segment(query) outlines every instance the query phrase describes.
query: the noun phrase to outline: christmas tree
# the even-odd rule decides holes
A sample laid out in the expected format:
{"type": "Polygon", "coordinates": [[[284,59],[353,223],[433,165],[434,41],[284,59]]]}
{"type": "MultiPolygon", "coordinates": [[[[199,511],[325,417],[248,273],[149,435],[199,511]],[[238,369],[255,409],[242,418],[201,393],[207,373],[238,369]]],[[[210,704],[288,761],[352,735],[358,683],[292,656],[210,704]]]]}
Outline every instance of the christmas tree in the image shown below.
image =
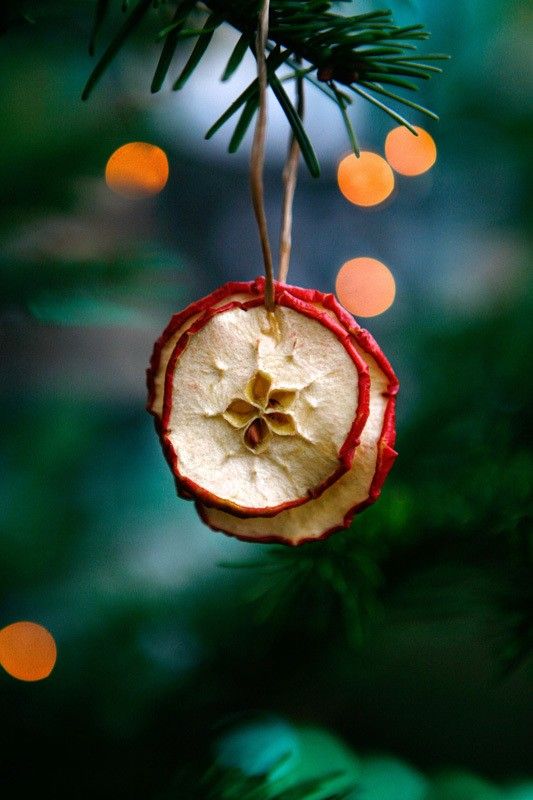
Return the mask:
{"type": "MultiPolygon", "coordinates": [[[[27,789],[67,797],[422,800],[522,800],[533,796],[529,755],[532,597],[530,408],[531,292],[527,269],[529,198],[526,181],[529,127],[522,76],[527,56],[523,9],[499,2],[435,5],[331,3],[327,0],[203,2],[13,2],[0,11],[2,87],[1,230],[3,391],[0,663],[5,796],[27,789]],[[250,281],[269,265],[284,282],[291,251],[290,283],[332,293],[340,265],[355,256],[386,262],[397,289],[384,313],[359,320],[377,339],[402,384],[397,405],[397,461],[376,503],[331,537],[294,546],[242,542],[208,530],[187,500],[178,498],[146,412],[144,374],[153,344],[171,315],[227,281],[250,281]],[[378,153],[393,182],[377,202],[362,201],[336,164],[378,153]],[[390,136],[399,126],[410,135],[428,130],[439,149],[436,165],[416,178],[395,157],[390,136]],[[265,187],[254,195],[271,235],[281,215],[281,247],[261,256],[249,194],[249,156],[254,130],[266,138],[266,152],[252,163],[265,187]],[[119,147],[147,142],[150,171],[126,175],[119,147]],[[453,56],[438,80],[444,57],[430,51],[425,20],[437,49],[453,56]],[[268,110],[266,131],[256,124],[263,108],[268,110]]],[[[282,413],[301,426],[292,396],[271,395],[280,408],[268,409],[270,386],[260,410],[276,437],[282,413]]],[[[241,433],[255,449],[261,422],[241,433]]],[[[336,293],[347,307],[351,296],[339,276],[336,293]]]]}

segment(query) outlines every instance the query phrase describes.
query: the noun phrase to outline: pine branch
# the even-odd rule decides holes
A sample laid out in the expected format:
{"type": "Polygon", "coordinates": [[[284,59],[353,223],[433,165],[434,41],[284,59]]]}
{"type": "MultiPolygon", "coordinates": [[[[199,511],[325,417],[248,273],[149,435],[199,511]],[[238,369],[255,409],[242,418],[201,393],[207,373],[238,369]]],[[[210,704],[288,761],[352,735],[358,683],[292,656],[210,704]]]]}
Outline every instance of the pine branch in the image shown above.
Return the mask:
{"type": "Polygon", "coordinates": [[[165,78],[176,50],[185,19],[183,14],[187,14],[195,5],[195,0],[183,0],[177,6],[174,17],[174,24],[170,26],[167,32],[160,58],[158,62],[151,86],[152,94],[159,91],[165,78]]]}
{"type": "Polygon", "coordinates": [[[354,541],[353,532],[345,532],[319,544],[311,542],[295,550],[280,546],[271,548],[262,561],[227,562],[221,565],[230,568],[255,571],[254,580],[249,589],[249,600],[257,624],[268,623],[272,629],[281,629],[288,625],[295,626],[303,634],[312,627],[312,636],[330,631],[333,618],[338,636],[356,652],[361,648],[369,622],[376,616],[380,607],[379,596],[384,580],[379,563],[387,549],[385,545],[374,542],[372,537],[361,536],[354,541]]]}
{"type": "MultiPolygon", "coordinates": [[[[325,93],[340,110],[353,150],[359,152],[348,112],[351,91],[385,112],[397,122],[413,130],[412,125],[384,101],[393,100],[437,120],[436,114],[418,104],[384,87],[388,85],[415,92],[420,81],[442,71],[431,62],[446,59],[445,54],[414,54],[419,43],[430,37],[421,23],[399,28],[388,9],[347,16],[332,11],[333,0],[271,0],[268,49],[277,56],[269,69],[268,82],[299,142],[303,156],[312,175],[319,175],[319,167],[309,139],[276,71],[284,61],[295,68],[294,75],[283,78],[284,82],[301,76],[325,93]],[[378,100],[373,93],[378,94],[386,100],[378,100]]],[[[224,22],[240,33],[239,41],[229,56],[221,79],[226,80],[237,70],[248,48],[253,46],[260,0],[178,0],[171,8],[172,18],[166,8],[166,24],[158,38],[163,40],[162,50],[151,86],[153,92],[159,91],[170,69],[180,40],[197,39],[188,60],[172,89],[180,89],[195,70],[208,47],[217,28],[224,22]],[[186,25],[190,14],[199,12],[207,15],[202,27],[186,25]]],[[[86,99],[120,50],[149,13],[163,13],[154,9],[160,4],[152,0],[138,0],[100,58],[88,80],[82,96],[86,99]]],[[[254,80],[206,134],[209,139],[234,113],[244,106],[237,128],[231,140],[230,151],[236,151],[256,110],[257,84],[254,80]]],[[[96,0],[90,51],[94,51],[96,37],[113,0],[96,0]]]]}
{"type": "Polygon", "coordinates": [[[346,800],[354,794],[354,784],[343,771],[332,771],[319,777],[294,782],[287,786],[287,780],[275,778],[275,771],[283,761],[283,757],[270,767],[266,774],[250,776],[238,768],[226,768],[216,765],[210,767],[203,777],[200,788],[201,796],[211,800],[305,800],[310,797],[320,797],[324,800],[346,800]],[[340,788],[331,788],[339,785],[339,780],[346,785],[340,788]]]}
{"type": "Polygon", "coordinates": [[[330,87],[334,93],[336,101],[339,107],[341,114],[351,145],[353,152],[358,158],[360,154],[360,150],[350,118],[347,112],[347,105],[345,100],[333,82],[331,82],[330,87]]]}

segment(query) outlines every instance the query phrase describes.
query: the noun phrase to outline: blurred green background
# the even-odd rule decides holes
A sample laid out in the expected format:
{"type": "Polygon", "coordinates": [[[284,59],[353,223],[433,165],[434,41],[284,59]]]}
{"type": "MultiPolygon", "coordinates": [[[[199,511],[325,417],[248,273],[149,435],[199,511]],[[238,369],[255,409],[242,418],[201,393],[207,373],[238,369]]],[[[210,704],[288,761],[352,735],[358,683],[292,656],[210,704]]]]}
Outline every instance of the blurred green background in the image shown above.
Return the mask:
{"type": "MultiPolygon", "coordinates": [[[[349,148],[336,109],[309,91],[308,128],[324,170],[316,182],[302,171],[296,197],[292,282],[332,292],[337,271],[346,259],[366,254],[386,262],[397,279],[397,301],[387,313],[366,323],[395,367],[400,379],[398,459],[379,502],[329,541],[292,550],[241,543],[202,527],[191,504],[177,498],[145,405],[144,375],[153,342],[173,312],[228,279],[254,277],[262,267],[248,191],[247,146],[236,156],[227,155],[228,131],[204,143],[204,132],[249,81],[253,65],[246,63],[227,86],[218,81],[234,37],[231,31],[217,33],[203,65],[181,93],[149,94],[159,50],[153,39],[169,12],[163,5],[118,58],[87,104],[79,98],[92,64],[87,52],[94,3],[77,2],[7,3],[0,18],[0,226],[1,450],[0,627],[24,618],[44,624],[56,638],[59,659],[50,679],[30,685],[0,673],[2,787],[7,798],[27,789],[61,797],[273,797],[271,767],[281,764],[297,798],[347,797],[374,800],[531,800],[531,648],[533,637],[531,499],[531,406],[532,298],[529,271],[531,198],[530,37],[532,9],[511,0],[391,3],[400,22],[425,21],[433,34],[429,49],[453,54],[443,76],[430,82],[420,98],[442,116],[437,126],[411,114],[438,142],[438,161],[430,173],[412,180],[398,176],[394,195],[385,205],[366,211],[347,204],[335,185],[336,164],[349,148]],[[149,141],[166,149],[170,164],[170,181],[158,198],[134,202],[112,195],[102,178],[109,154],[129,140],[149,141]],[[263,751],[261,742],[280,743],[270,763],[254,771],[246,759],[249,746],[263,751]],[[354,781],[338,788],[304,782],[337,770],[354,781]],[[220,725],[240,732],[228,756],[220,742],[220,725]]],[[[279,216],[280,174],[287,136],[286,120],[272,105],[266,176],[267,208],[273,229],[279,216]]],[[[363,147],[381,152],[391,120],[356,101],[352,115],[363,147]]],[[[107,41],[121,16],[118,7],[101,34],[107,41]]]]}

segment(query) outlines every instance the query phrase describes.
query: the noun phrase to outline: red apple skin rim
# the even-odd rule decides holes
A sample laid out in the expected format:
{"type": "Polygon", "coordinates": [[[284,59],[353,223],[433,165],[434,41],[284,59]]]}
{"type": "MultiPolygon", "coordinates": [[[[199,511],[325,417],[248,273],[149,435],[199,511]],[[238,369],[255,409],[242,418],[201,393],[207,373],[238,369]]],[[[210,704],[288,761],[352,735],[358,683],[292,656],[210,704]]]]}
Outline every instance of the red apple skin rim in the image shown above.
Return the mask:
{"type": "MultiPolygon", "coordinates": [[[[359,326],[352,317],[337,301],[332,295],[298,287],[287,287],[288,291],[299,297],[308,301],[318,303],[339,319],[363,351],[374,360],[387,382],[386,390],[380,393],[386,402],[381,431],[377,445],[376,463],[374,473],[368,489],[367,497],[348,508],[341,521],[327,528],[318,535],[292,537],[288,534],[281,535],[273,532],[267,535],[253,532],[253,520],[239,524],[237,520],[232,524],[231,514],[224,514],[222,521],[220,515],[199,503],[196,504],[197,510],[204,523],[213,529],[246,541],[265,543],[279,543],[295,547],[306,542],[323,540],[335,532],[349,526],[355,515],[376,501],[380,494],[384,482],[397,456],[394,446],[396,437],[395,426],[395,410],[396,396],[399,389],[399,382],[390,364],[369,332],[359,326]],[[232,529],[232,525],[238,527],[238,532],[232,529]],[[213,516],[217,517],[217,523],[214,522],[213,516]],[[249,530],[241,530],[244,526],[249,530]]],[[[327,493],[316,502],[320,504],[327,501],[327,493]]],[[[358,450],[356,451],[353,469],[357,469],[358,450]]],[[[261,526],[260,517],[256,522],[261,526]]],[[[279,521],[274,518],[273,523],[279,521]]]]}
{"type": "Polygon", "coordinates": [[[315,307],[307,303],[303,297],[297,297],[287,291],[283,284],[276,283],[275,294],[277,305],[284,306],[319,322],[336,336],[354,364],[358,375],[358,394],[356,414],[347,436],[338,454],[339,466],[328,478],[303,497],[274,506],[246,507],[221,498],[202,487],[181,473],[176,452],[169,437],[168,425],[172,409],[172,384],[175,367],[191,336],[203,328],[215,315],[227,312],[233,308],[247,309],[259,306],[264,302],[264,278],[249,283],[233,282],[219,289],[211,295],[191,305],[183,312],[174,316],[155,346],[148,375],[149,400],[148,409],[155,417],[165,455],[175,477],[178,493],[189,499],[194,496],[205,505],[225,510],[241,517],[274,516],[290,508],[301,505],[318,496],[351,467],[359,438],[368,417],[370,380],[367,366],[351,342],[351,338],[342,325],[315,307]],[[178,339],[166,368],[163,412],[161,422],[157,424],[158,415],[154,408],[155,390],[155,375],[161,366],[161,353],[166,343],[194,314],[201,314],[178,339]],[[232,302],[212,307],[213,302],[223,303],[224,297],[244,293],[256,295],[252,300],[245,302],[232,302]]]}

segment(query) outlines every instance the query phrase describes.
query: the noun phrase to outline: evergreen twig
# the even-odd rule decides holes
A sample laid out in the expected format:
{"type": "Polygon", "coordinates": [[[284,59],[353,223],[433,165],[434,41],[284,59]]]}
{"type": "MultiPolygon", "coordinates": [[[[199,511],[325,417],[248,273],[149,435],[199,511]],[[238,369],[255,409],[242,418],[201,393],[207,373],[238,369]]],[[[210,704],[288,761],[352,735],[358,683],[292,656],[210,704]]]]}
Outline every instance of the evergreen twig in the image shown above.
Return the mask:
{"type": "MultiPolygon", "coordinates": [[[[390,10],[379,10],[347,16],[333,11],[333,0],[271,0],[267,48],[271,51],[267,79],[290,124],[311,174],[319,175],[319,166],[311,144],[294,106],[275,71],[285,62],[296,68],[293,76],[286,76],[284,80],[296,80],[301,76],[326,94],[339,108],[353,149],[359,151],[347,109],[350,101],[350,91],[382,110],[397,122],[413,131],[413,126],[403,117],[367,90],[435,119],[436,115],[424,107],[386,89],[384,84],[411,91],[418,89],[416,81],[427,80],[441,69],[428,62],[446,59],[445,55],[412,53],[429,35],[422,25],[396,26],[390,10]]],[[[208,47],[216,29],[225,22],[239,32],[240,37],[229,57],[221,79],[226,80],[237,70],[256,33],[259,0],[183,0],[159,10],[153,0],[138,0],[98,61],[86,84],[82,97],[86,100],[119,51],[149,13],[166,14],[166,25],[159,34],[164,43],[151,87],[154,93],[160,89],[171,65],[179,41],[195,37],[196,42],[187,63],[172,87],[179,90],[195,70],[208,47]],[[208,10],[204,26],[186,26],[190,13],[208,10]]],[[[256,110],[257,81],[253,81],[210,129],[205,138],[210,138],[238,109],[245,107],[230,143],[231,152],[237,149],[256,110]]],[[[89,51],[94,51],[96,37],[109,10],[112,0],[97,0],[89,51]]]]}

